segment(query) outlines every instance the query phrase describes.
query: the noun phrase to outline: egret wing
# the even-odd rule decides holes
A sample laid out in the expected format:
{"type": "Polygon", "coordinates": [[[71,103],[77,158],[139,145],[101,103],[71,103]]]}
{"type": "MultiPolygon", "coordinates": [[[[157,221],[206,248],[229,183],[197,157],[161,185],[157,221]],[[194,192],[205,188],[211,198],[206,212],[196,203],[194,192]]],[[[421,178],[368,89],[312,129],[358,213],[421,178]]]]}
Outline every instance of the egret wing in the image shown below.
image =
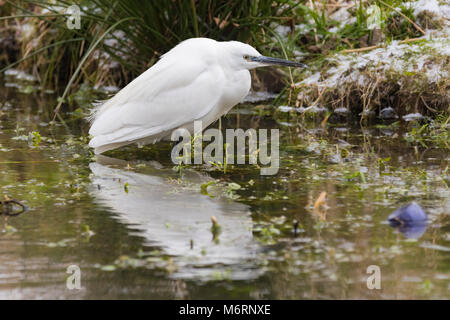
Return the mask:
{"type": "Polygon", "coordinates": [[[172,61],[163,59],[132,82],[99,108],[89,133],[95,137],[91,142],[91,146],[96,147],[102,145],[127,141],[132,141],[164,132],[201,118],[213,109],[222,97],[225,78],[220,67],[203,63],[193,63],[178,61],[172,61]]]}

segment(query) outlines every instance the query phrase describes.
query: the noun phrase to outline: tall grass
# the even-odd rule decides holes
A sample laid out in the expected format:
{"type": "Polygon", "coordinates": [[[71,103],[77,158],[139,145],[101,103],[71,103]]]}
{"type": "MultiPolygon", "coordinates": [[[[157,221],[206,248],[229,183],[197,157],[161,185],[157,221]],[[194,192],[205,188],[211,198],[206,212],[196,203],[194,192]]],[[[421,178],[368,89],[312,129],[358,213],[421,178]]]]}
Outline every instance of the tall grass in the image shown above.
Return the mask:
{"type": "MultiPolygon", "coordinates": [[[[223,0],[176,0],[154,1],[130,0],[81,0],[76,2],[82,10],[81,29],[67,29],[65,9],[75,3],[68,0],[5,0],[11,15],[16,15],[17,30],[26,25],[31,25],[34,29],[33,39],[21,41],[21,53],[14,64],[34,72],[39,78],[43,87],[59,88],[63,94],[60,104],[71,99],[64,99],[83,82],[99,85],[113,84],[122,86],[149,67],[165,52],[184,39],[201,36],[221,40],[238,40],[252,44],[264,54],[299,59],[299,51],[309,63],[322,64],[327,53],[364,46],[374,40],[373,31],[367,29],[367,7],[376,3],[383,11],[382,33],[388,39],[401,39],[418,36],[418,30],[391,9],[400,6],[402,14],[408,18],[413,18],[411,10],[404,6],[402,0],[355,0],[351,1],[301,0],[261,0],[245,1],[223,0]],[[329,31],[338,24],[329,15],[337,9],[336,4],[348,7],[356,21],[345,25],[336,32],[329,31]],[[282,37],[275,29],[280,26],[289,27],[290,32],[282,37]]],[[[6,22],[10,17],[3,17],[6,22]]]]}
{"type": "Polygon", "coordinates": [[[74,1],[58,0],[56,5],[50,1],[38,0],[22,0],[18,2],[7,0],[10,5],[16,8],[16,15],[24,17],[29,15],[41,20],[37,23],[26,17],[23,22],[35,25],[40,47],[22,48],[29,60],[22,57],[22,61],[39,67],[39,73],[44,85],[56,87],[69,81],[78,68],[80,76],[71,83],[77,84],[82,79],[100,83],[110,81],[111,73],[99,71],[99,63],[106,63],[92,50],[88,59],[83,59],[86,53],[91,49],[99,49],[118,66],[121,72],[115,74],[116,78],[111,80],[119,84],[140,73],[151,65],[165,52],[184,39],[201,36],[222,40],[238,40],[252,43],[264,25],[268,25],[270,21],[288,19],[293,6],[287,1],[258,0],[254,1],[195,0],[181,1],[101,0],[84,0],[79,3],[82,13],[80,30],[70,30],[66,27],[64,9],[72,5],[74,1]],[[90,46],[98,41],[99,37],[106,39],[93,48],[90,46]],[[30,54],[39,50],[39,55],[33,58],[30,54]],[[56,46],[69,40],[71,45],[56,46]],[[132,18],[126,23],[117,23],[132,18]],[[43,9],[47,14],[41,14],[43,9]],[[79,66],[82,59],[84,64],[79,66]]]}

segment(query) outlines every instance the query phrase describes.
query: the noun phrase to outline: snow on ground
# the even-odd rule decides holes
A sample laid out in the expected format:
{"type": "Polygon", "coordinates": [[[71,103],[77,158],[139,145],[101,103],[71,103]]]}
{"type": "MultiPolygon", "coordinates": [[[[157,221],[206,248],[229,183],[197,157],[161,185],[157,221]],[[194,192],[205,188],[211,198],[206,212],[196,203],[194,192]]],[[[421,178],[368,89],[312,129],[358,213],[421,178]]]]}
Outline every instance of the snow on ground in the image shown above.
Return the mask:
{"type": "Polygon", "coordinates": [[[448,3],[444,3],[446,2],[440,4],[438,1],[434,0],[421,0],[413,2],[408,2],[404,4],[405,7],[414,9],[414,14],[417,18],[422,12],[428,11],[430,13],[434,14],[438,17],[447,17],[447,19],[450,15],[450,6],[448,3]]]}
{"type": "Polygon", "coordinates": [[[10,77],[12,77],[19,81],[24,81],[33,82],[37,81],[37,78],[34,76],[30,74],[28,74],[23,71],[10,68],[12,69],[9,69],[4,72],[5,76],[10,77]]]}
{"type": "Polygon", "coordinates": [[[335,27],[329,30],[330,32],[334,33],[338,31],[346,25],[355,23],[357,19],[353,16],[351,14],[348,10],[348,7],[343,7],[338,10],[332,14],[330,15],[330,19],[334,20],[338,22],[339,22],[339,27],[335,27]]]}
{"type": "MultiPolygon", "coordinates": [[[[414,2],[405,3],[405,6],[411,6],[416,16],[424,12],[429,12],[443,21],[443,28],[439,30],[427,30],[421,41],[405,43],[398,41],[392,41],[389,45],[364,52],[345,54],[337,54],[328,58],[328,62],[332,65],[328,70],[320,72],[312,71],[301,81],[295,84],[299,87],[317,86],[319,89],[326,88],[341,90],[346,90],[345,84],[357,84],[362,87],[375,75],[382,80],[395,74],[406,76],[420,73],[426,76],[426,81],[431,84],[448,79],[450,71],[446,61],[450,55],[450,25],[449,21],[450,13],[449,0],[440,3],[435,0],[421,0],[414,2]]],[[[334,13],[334,19],[344,21],[349,18],[344,7],[334,13]]],[[[299,100],[305,96],[304,92],[299,93],[299,100]]],[[[402,77],[398,78],[401,86],[402,77]]]]}

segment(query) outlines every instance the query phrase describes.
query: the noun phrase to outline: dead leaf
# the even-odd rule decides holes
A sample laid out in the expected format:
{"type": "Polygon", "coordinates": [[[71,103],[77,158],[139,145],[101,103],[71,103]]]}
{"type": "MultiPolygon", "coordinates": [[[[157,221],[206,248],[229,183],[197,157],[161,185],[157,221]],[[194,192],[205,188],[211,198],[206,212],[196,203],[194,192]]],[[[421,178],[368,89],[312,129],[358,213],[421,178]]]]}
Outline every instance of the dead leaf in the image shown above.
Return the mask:
{"type": "Polygon", "coordinates": [[[327,194],[324,190],[319,196],[315,202],[313,212],[323,221],[325,221],[328,208],[329,208],[326,204],[326,198],[327,194]]]}
{"type": "Polygon", "coordinates": [[[231,13],[230,11],[227,16],[226,16],[222,21],[220,17],[215,17],[213,18],[216,24],[219,28],[221,30],[227,26],[230,22],[229,23],[228,19],[231,13]]]}
{"type": "Polygon", "coordinates": [[[324,190],[319,196],[315,202],[314,206],[314,210],[317,210],[322,206],[326,204],[326,198],[327,194],[324,190]]]}

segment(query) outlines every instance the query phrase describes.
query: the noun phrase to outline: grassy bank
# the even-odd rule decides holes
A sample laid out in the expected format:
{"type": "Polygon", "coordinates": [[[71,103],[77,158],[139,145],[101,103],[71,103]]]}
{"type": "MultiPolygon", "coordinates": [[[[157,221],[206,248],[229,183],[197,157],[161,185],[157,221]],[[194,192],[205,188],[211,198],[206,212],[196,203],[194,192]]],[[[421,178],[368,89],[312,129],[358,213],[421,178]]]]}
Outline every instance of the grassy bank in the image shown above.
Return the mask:
{"type": "Polygon", "coordinates": [[[91,94],[93,88],[110,93],[123,86],[158,60],[159,56],[184,39],[199,36],[223,40],[236,39],[253,45],[263,54],[303,61],[308,64],[310,70],[263,70],[254,75],[254,90],[282,91],[284,103],[294,107],[297,112],[331,111],[360,114],[362,118],[375,114],[380,116],[387,107],[394,110],[393,118],[414,112],[432,115],[449,111],[448,76],[449,54],[448,49],[448,1],[418,1],[382,0],[276,1],[179,1],[145,2],[134,0],[121,0],[117,1],[93,0],[78,2],[81,12],[81,29],[67,29],[67,9],[73,1],[6,0],[0,7],[2,16],[0,34],[4,54],[0,56],[1,68],[16,68],[25,71],[39,81],[41,89],[54,89],[60,92],[62,106],[73,110],[80,107],[88,109],[90,99],[79,98],[91,94]]]}
{"type": "MultiPolygon", "coordinates": [[[[359,43],[353,43],[351,48],[332,50],[312,60],[311,68],[300,81],[295,84],[298,93],[296,103],[298,107],[325,106],[338,113],[351,113],[361,115],[361,119],[375,115],[385,118],[397,118],[407,114],[426,115],[434,115],[440,112],[449,113],[450,109],[449,81],[450,43],[448,39],[450,6],[445,2],[427,1],[387,3],[379,0],[379,7],[374,5],[365,9],[365,19],[361,29],[369,32],[359,38],[359,43]]],[[[356,19],[353,26],[357,24],[360,7],[358,9],[348,1],[346,6],[329,11],[326,32],[318,35],[324,39],[322,50],[326,50],[333,43],[352,26],[349,22],[356,19]],[[332,24],[340,20],[336,26],[332,24]]]]}

